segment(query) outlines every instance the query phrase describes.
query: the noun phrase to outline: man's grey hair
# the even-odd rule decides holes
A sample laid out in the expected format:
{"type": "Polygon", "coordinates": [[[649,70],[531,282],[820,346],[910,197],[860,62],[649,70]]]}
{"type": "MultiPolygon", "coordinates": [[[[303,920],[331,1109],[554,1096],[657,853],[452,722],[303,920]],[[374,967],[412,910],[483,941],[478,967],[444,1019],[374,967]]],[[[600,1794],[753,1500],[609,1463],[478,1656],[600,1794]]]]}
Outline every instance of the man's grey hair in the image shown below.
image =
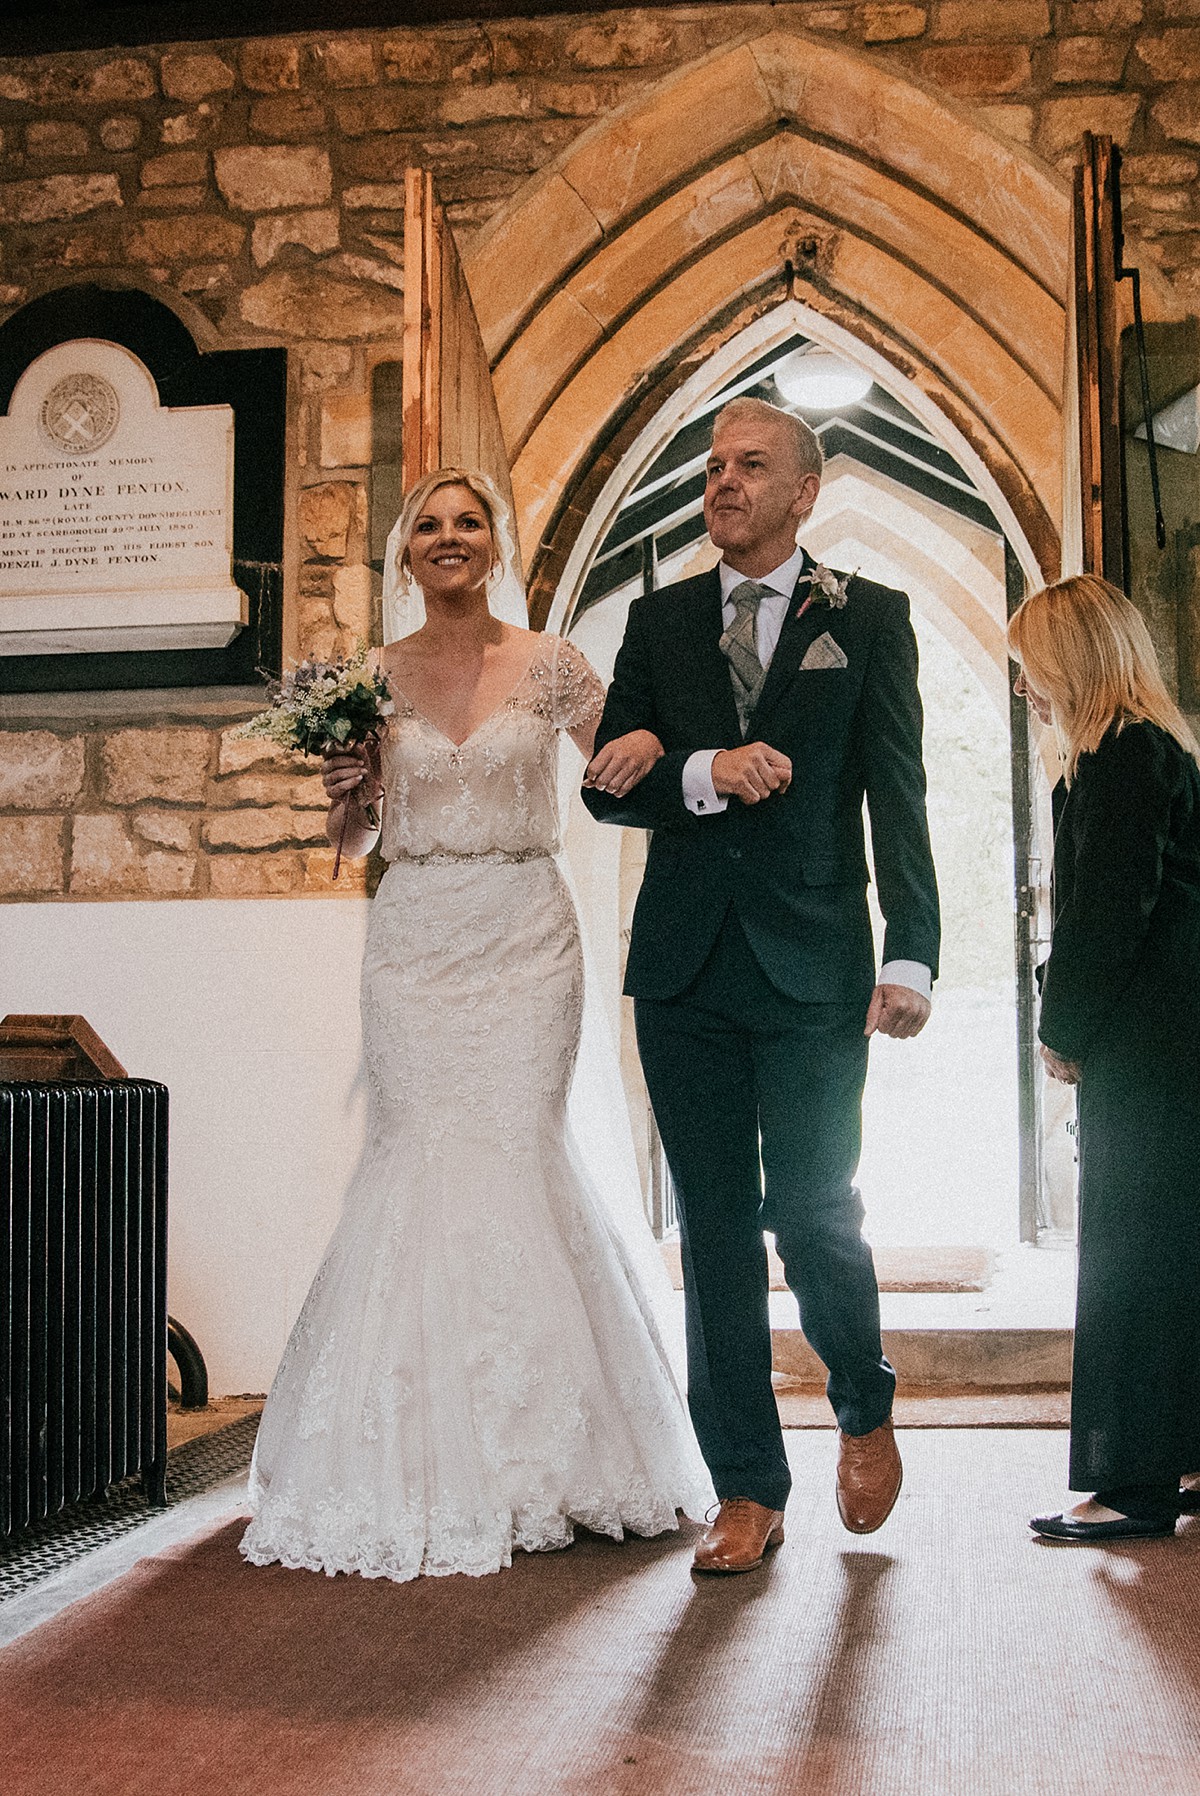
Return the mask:
{"type": "Polygon", "coordinates": [[[815,432],[798,416],[755,397],[741,396],[731,400],[717,412],[713,424],[714,437],[724,422],[736,423],[740,421],[770,423],[783,428],[792,444],[801,475],[815,474],[819,477],[823,474],[824,458],[820,441],[815,432]]]}

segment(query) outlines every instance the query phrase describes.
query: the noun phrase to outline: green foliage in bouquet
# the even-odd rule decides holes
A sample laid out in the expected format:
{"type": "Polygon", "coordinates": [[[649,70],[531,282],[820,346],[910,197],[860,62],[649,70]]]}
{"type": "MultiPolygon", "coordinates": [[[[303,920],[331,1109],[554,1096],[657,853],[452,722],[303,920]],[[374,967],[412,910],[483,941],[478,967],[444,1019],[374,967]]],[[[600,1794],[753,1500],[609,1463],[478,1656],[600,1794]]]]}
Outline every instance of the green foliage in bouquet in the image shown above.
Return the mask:
{"type": "MultiPolygon", "coordinates": [[[[280,748],[312,755],[363,744],[377,735],[395,708],[384,676],[368,666],[368,648],[361,642],[352,656],[343,661],[327,663],[307,659],[280,679],[267,682],[272,695],[270,706],[233,732],[235,739],[268,739],[280,748]]],[[[344,806],[332,877],[338,878],[350,809],[348,802],[344,806]]],[[[380,823],[373,804],[362,807],[363,821],[373,830],[380,823]]]]}
{"type": "Polygon", "coordinates": [[[377,733],[394,708],[384,676],[369,667],[367,646],[360,643],[352,656],[341,662],[303,661],[277,681],[270,681],[271,704],[232,734],[238,739],[266,738],[283,749],[315,754],[364,742],[377,733]]]}

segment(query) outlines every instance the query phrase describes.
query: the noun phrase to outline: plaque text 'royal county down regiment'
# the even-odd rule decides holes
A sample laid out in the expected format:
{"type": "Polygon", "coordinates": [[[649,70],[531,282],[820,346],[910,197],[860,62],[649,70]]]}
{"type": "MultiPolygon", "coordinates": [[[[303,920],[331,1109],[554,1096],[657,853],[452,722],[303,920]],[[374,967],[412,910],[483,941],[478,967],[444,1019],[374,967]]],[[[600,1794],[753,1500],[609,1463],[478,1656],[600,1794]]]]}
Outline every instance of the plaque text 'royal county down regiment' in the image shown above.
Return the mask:
{"type": "Polygon", "coordinates": [[[245,622],[245,597],[231,580],[234,420],[229,405],[163,409],[153,379],[139,358],[116,343],[89,339],[61,343],[32,361],[16,386],[7,418],[0,417],[0,655],[225,647],[245,622]]]}

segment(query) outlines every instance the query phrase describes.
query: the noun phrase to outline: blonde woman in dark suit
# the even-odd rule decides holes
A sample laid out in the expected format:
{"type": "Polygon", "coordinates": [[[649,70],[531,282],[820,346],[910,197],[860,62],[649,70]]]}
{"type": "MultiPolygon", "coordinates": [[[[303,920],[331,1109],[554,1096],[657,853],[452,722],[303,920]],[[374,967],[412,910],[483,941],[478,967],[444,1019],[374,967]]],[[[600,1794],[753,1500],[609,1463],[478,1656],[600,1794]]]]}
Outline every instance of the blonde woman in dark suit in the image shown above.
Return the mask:
{"type": "Polygon", "coordinates": [[[1163,683],[1148,631],[1137,609],[1117,589],[1093,575],[1063,580],[1025,599],[1009,623],[1009,644],[1020,665],[1018,687],[1057,735],[1068,793],[1055,838],[1055,913],[1050,956],[1045,965],[1039,1033],[1048,1074],[1079,1087],[1079,1273],[1071,1409],[1070,1487],[1095,1494],[1071,1509],[1031,1521],[1040,1536],[1073,1541],[1171,1535],[1179,1515],[1200,1507],[1200,1375],[1200,1167],[1194,1146],[1200,1135],[1200,772],[1196,739],[1163,683]]]}

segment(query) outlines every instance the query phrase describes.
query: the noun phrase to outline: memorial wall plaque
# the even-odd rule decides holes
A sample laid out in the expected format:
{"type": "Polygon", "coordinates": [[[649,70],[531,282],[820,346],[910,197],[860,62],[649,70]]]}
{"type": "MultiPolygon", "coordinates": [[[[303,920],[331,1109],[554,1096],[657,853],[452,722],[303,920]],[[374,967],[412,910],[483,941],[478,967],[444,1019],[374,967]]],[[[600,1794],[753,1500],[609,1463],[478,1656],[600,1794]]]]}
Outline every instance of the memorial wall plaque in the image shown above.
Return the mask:
{"type": "Polygon", "coordinates": [[[84,338],[58,344],[29,364],[13,391],[8,417],[0,417],[0,655],[21,655],[161,649],[223,648],[246,622],[246,598],[231,578],[233,511],[234,416],[228,404],[162,408],[153,377],[136,354],[112,342],[84,338]]]}

